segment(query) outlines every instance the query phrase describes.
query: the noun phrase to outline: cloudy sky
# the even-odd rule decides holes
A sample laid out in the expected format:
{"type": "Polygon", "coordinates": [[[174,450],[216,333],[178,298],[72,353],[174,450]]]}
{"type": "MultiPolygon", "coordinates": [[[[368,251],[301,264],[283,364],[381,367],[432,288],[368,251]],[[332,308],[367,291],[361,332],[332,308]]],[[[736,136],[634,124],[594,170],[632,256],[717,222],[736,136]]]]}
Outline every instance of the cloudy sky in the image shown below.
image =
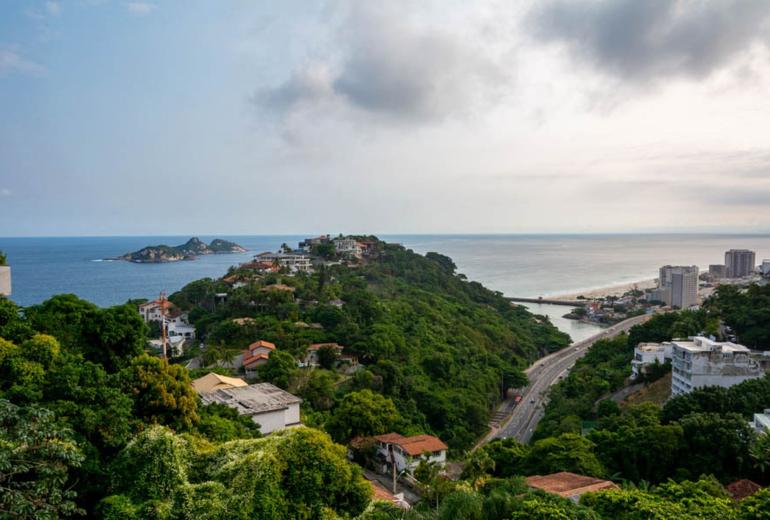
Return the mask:
{"type": "Polygon", "coordinates": [[[4,0],[0,5],[0,235],[243,234],[333,232],[416,233],[474,233],[674,231],[770,231],[770,2],[766,0],[681,0],[397,1],[236,1],[4,0]]]}

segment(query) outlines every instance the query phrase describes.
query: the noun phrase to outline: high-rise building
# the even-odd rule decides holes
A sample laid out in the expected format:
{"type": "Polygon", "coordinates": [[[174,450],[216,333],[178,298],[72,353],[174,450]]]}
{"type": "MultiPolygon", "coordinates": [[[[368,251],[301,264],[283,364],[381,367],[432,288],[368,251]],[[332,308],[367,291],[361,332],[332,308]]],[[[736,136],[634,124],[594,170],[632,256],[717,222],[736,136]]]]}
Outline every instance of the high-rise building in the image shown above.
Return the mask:
{"type": "Polygon", "coordinates": [[[666,304],[683,309],[697,305],[698,287],[698,279],[699,271],[697,266],[672,266],[668,265],[660,268],[659,277],[659,289],[668,288],[666,304]]]}
{"type": "Polygon", "coordinates": [[[709,279],[713,280],[717,280],[722,279],[727,277],[726,272],[726,266],[723,264],[713,264],[709,265],[709,269],[708,276],[709,274],[709,279]]]}
{"type": "Polygon", "coordinates": [[[756,252],[744,249],[732,249],[724,253],[725,257],[726,273],[728,278],[737,278],[747,276],[753,273],[755,269],[755,253],[756,252]]]}

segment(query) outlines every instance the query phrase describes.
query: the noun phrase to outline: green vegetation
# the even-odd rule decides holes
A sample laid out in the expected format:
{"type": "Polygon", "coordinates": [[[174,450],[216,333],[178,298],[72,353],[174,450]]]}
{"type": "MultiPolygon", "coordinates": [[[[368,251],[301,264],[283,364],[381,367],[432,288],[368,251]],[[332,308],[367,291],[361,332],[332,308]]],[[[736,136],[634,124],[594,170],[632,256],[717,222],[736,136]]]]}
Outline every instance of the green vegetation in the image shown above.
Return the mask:
{"type": "Polygon", "coordinates": [[[713,297],[706,303],[706,307],[712,315],[720,318],[736,332],[739,342],[753,349],[770,349],[770,299],[770,285],[760,286],[752,283],[745,291],[735,286],[729,285],[722,285],[718,287],[713,297]]]}
{"type": "Polygon", "coordinates": [[[0,266],[4,266],[7,265],[7,258],[6,254],[2,251],[0,251],[0,266]]]}
{"type": "MultiPolygon", "coordinates": [[[[328,266],[311,275],[272,274],[255,276],[247,269],[232,269],[229,273],[252,282],[235,289],[218,280],[197,280],[169,298],[188,313],[200,336],[205,336],[207,345],[215,345],[208,358],[226,358],[259,338],[278,345],[269,362],[259,369],[260,378],[308,397],[304,406],[308,422],[329,429],[340,442],[357,429],[344,433],[335,420],[350,393],[369,391],[393,403],[401,419],[398,423],[404,430],[435,434],[455,449],[467,449],[486,429],[490,411],[500,399],[502,387],[520,387],[526,382],[522,369],[539,356],[567,345],[568,337],[553,327],[544,317],[536,319],[522,307],[513,306],[503,296],[459,275],[452,260],[435,252],[421,256],[398,245],[377,242],[377,258],[352,267],[328,266]],[[334,385],[331,393],[327,383],[322,398],[314,399],[307,388],[307,371],[296,369],[296,359],[302,359],[309,344],[335,342],[345,346],[345,352],[357,356],[364,368],[349,377],[341,378],[331,369],[337,362],[329,351],[318,353],[326,382],[334,385]],[[292,286],[294,291],[264,290],[278,284],[292,286]],[[228,292],[227,302],[216,304],[215,293],[228,292]],[[298,327],[296,323],[319,323],[323,328],[298,327]],[[342,307],[329,304],[337,299],[345,302],[342,307]]],[[[394,427],[394,422],[382,422],[376,429],[361,428],[372,433],[387,433],[381,429],[394,427]]]]}

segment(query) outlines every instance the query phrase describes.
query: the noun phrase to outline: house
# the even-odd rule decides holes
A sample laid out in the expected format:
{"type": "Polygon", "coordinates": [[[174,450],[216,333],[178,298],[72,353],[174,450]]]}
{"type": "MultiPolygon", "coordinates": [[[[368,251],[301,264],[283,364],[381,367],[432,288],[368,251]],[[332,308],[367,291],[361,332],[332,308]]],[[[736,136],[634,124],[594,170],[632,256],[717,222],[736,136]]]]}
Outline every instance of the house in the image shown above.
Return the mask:
{"type": "Polygon", "coordinates": [[[334,244],[336,252],[342,256],[361,257],[363,252],[359,242],[354,238],[341,236],[331,240],[334,244]]]}
{"type": "Polygon", "coordinates": [[[536,475],[525,478],[527,486],[563,497],[577,502],[582,494],[592,492],[609,489],[620,489],[613,482],[592,477],[568,472],[560,472],[543,476],[536,475]]]}
{"type": "Polygon", "coordinates": [[[209,393],[220,389],[224,389],[236,387],[240,387],[249,386],[246,382],[239,378],[228,377],[212,372],[192,381],[192,385],[195,391],[199,394],[209,393]]]}
{"type": "Polygon", "coordinates": [[[647,367],[651,366],[657,363],[661,365],[672,358],[672,351],[673,345],[668,341],[663,343],[640,343],[634,349],[634,356],[631,362],[632,372],[632,378],[634,379],[638,377],[646,371],[647,367]]]}
{"type": "Polygon", "coordinates": [[[393,494],[384,486],[376,480],[368,480],[372,488],[373,494],[372,501],[374,502],[379,501],[389,503],[399,508],[406,510],[411,509],[411,505],[405,500],[403,493],[393,494]]]}
{"type": "Polygon", "coordinates": [[[329,242],[329,235],[322,235],[317,237],[307,238],[300,242],[299,243],[299,248],[306,252],[310,252],[313,246],[324,244],[329,242]]]}
{"type": "Polygon", "coordinates": [[[757,413],[753,414],[753,420],[748,424],[754,429],[757,434],[770,434],[770,409],[765,409],[763,413],[757,413]]]}
{"type": "Polygon", "coordinates": [[[11,268],[6,265],[0,265],[0,296],[10,296],[12,291],[11,274],[11,268]]]}
{"type": "MultiPolygon", "coordinates": [[[[166,355],[169,357],[173,357],[182,356],[185,342],[185,338],[183,336],[176,335],[166,337],[166,355]]],[[[149,345],[160,353],[163,351],[163,339],[160,338],[149,340],[149,345]]]]}
{"type": "Polygon", "coordinates": [[[374,437],[377,444],[377,453],[389,465],[394,464],[398,473],[404,471],[413,472],[422,461],[438,464],[444,466],[446,462],[446,453],[448,446],[437,437],[429,435],[420,435],[405,437],[395,432],[374,437]]]}
{"type": "Polygon", "coordinates": [[[697,336],[689,340],[672,340],[672,396],[688,393],[694,389],[709,386],[729,387],[747,380],[762,377],[770,365],[770,352],[753,352],[744,346],[730,342],[718,342],[705,337],[697,336]]]}
{"type": "Polygon", "coordinates": [[[276,253],[266,252],[258,254],[254,259],[255,262],[271,262],[283,268],[287,268],[291,273],[302,272],[313,272],[311,257],[303,252],[291,252],[280,252],[276,253]]]}
{"type": "Polygon", "coordinates": [[[336,343],[320,343],[316,344],[312,344],[307,348],[305,358],[297,365],[301,367],[320,367],[319,356],[319,351],[323,349],[330,348],[335,350],[338,358],[342,356],[344,347],[336,343]]]}
{"type": "Polygon", "coordinates": [[[195,338],[195,327],[189,323],[188,313],[183,312],[176,308],[172,308],[168,314],[166,320],[166,328],[169,336],[181,336],[187,339],[191,339],[195,338]]]}
{"type": "Polygon", "coordinates": [[[276,350],[276,346],[272,343],[263,340],[259,340],[249,345],[247,349],[242,352],[242,365],[247,372],[252,372],[259,366],[266,364],[272,351],[276,350]]]}
{"type": "Polygon", "coordinates": [[[170,310],[175,307],[173,303],[165,299],[161,300],[159,299],[146,302],[146,303],[139,305],[138,310],[146,324],[153,321],[161,321],[165,315],[166,317],[170,310]]]}
{"type": "Polygon", "coordinates": [[[264,435],[288,427],[300,425],[300,407],[301,399],[269,383],[260,383],[241,387],[223,388],[199,395],[204,404],[219,403],[235,409],[239,414],[248,416],[256,423],[260,425],[260,430],[264,435]]]}

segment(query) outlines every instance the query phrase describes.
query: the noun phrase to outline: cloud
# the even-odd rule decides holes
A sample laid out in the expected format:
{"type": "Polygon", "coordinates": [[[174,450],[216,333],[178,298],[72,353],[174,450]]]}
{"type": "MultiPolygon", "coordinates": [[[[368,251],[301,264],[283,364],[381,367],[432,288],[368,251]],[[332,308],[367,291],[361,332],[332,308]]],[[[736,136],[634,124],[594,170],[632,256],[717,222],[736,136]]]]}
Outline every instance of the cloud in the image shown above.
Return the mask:
{"type": "Polygon", "coordinates": [[[46,1],[45,6],[46,12],[50,15],[54,16],[58,16],[62,12],[62,7],[60,3],[56,1],[46,1]]]}
{"type": "Polygon", "coordinates": [[[537,40],[564,44],[572,54],[603,72],[626,82],[647,83],[667,77],[703,78],[729,65],[754,45],[766,46],[770,40],[770,2],[763,0],[569,0],[551,0],[538,5],[531,14],[526,25],[537,40]]]}
{"type": "Polygon", "coordinates": [[[21,55],[14,45],[9,47],[0,47],[0,77],[16,73],[35,75],[40,75],[45,73],[45,69],[42,65],[26,59],[21,55]]]}
{"type": "Polygon", "coordinates": [[[137,1],[126,3],[126,7],[130,13],[138,16],[142,16],[147,15],[154,11],[157,7],[156,5],[148,2],[137,1]]]}
{"type": "Polygon", "coordinates": [[[460,30],[421,21],[409,9],[400,9],[392,3],[355,3],[332,35],[333,48],[317,59],[311,60],[296,67],[283,83],[258,90],[255,100],[263,107],[285,113],[299,107],[326,104],[367,115],[383,116],[401,120],[435,120],[459,113],[466,113],[497,90],[492,86],[505,84],[504,69],[485,53],[478,40],[460,30]]]}

